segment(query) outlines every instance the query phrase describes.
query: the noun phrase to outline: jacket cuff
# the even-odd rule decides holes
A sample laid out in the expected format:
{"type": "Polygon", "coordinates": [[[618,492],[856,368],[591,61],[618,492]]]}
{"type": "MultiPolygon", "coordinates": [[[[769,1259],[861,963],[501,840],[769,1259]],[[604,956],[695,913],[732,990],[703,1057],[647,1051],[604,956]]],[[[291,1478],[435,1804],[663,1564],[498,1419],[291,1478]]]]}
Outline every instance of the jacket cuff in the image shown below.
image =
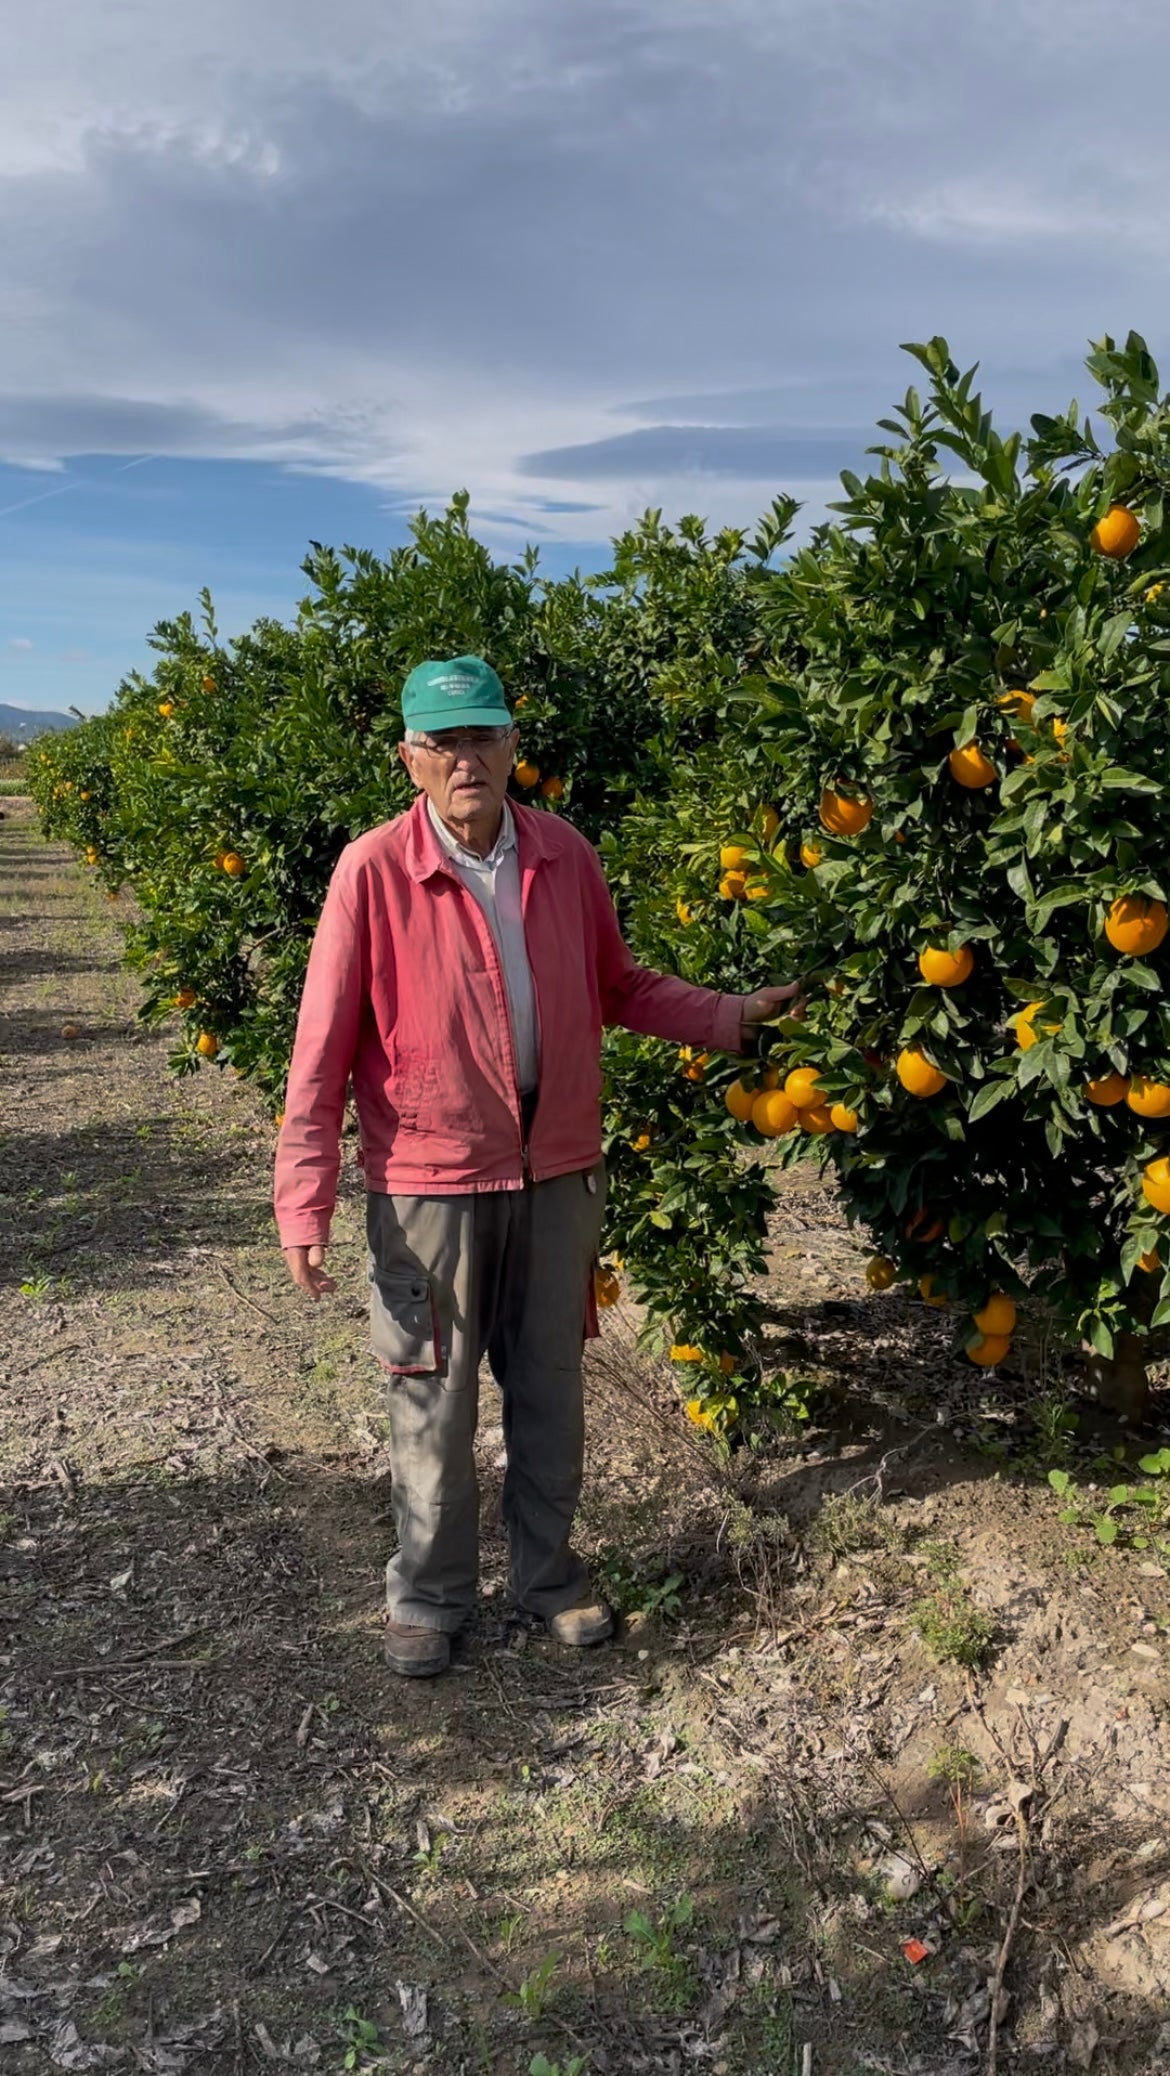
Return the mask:
{"type": "Polygon", "coordinates": [[[714,1048],[735,1055],[742,1055],[742,1028],[744,1017],[744,998],[738,995],[722,993],[717,996],[717,1005],[711,1042],[714,1048]]]}
{"type": "Polygon", "coordinates": [[[278,1229],[281,1248],[319,1245],[328,1246],[330,1235],[330,1220],[317,1217],[303,1217],[280,1222],[278,1229]]]}

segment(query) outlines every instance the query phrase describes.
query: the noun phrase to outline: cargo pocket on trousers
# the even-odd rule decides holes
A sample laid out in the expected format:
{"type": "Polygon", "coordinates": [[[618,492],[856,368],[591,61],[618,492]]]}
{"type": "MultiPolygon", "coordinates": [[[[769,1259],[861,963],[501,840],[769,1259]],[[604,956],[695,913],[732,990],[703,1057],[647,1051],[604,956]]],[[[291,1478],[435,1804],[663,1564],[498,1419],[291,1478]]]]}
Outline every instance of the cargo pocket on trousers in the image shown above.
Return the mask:
{"type": "Polygon", "coordinates": [[[430,1375],[439,1373],[444,1365],[438,1311],[430,1281],[418,1272],[384,1272],[372,1267],[370,1309],[372,1347],[381,1365],[392,1373],[402,1375],[430,1375]]]}

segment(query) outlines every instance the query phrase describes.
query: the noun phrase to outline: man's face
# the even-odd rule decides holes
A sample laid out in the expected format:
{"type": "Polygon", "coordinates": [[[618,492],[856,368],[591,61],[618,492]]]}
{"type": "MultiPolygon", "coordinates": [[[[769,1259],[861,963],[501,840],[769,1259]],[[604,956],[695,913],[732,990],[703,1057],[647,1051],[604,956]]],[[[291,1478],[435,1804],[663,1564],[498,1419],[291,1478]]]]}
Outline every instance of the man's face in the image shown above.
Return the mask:
{"type": "Polygon", "coordinates": [[[519,733],[512,727],[502,730],[468,728],[434,732],[421,744],[400,743],[398,751],[416,786],[425,793],[442,820],[455,825],[465,823],[494,824],[501,812],[519,733]]]}

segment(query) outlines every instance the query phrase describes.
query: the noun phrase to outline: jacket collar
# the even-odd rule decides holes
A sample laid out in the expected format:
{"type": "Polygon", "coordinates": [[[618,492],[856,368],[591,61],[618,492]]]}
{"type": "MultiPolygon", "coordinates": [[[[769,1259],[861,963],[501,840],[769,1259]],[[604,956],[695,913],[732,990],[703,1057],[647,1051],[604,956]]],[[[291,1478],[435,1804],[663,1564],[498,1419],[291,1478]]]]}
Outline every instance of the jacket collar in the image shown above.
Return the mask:
{"type": "MultiPolygon", "coordinates": [[[[420,793],[406,816],[404,860],[407,871],[413,879],[420,882],[449,867],[449,861],[432,823],[425,794],[420,793]]],[[[556,854],[556,846],[547,825],[554,818],[512,800],[509,804],[515,825],[519,861],[521,868],[550,859],[556,854]]]]}

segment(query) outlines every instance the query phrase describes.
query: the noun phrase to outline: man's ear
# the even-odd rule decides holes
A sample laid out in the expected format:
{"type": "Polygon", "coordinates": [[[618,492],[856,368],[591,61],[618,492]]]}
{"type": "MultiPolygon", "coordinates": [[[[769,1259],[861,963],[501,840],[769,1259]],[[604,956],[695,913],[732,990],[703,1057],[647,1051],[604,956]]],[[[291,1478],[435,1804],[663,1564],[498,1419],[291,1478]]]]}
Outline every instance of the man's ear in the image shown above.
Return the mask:
{"type": "Polygon", "coordinates": [[[399,757],[417,789],[422,790],[420,785],[413,772],[410,760],[410,746],[400,740],[397,747],[399,757]]]}

